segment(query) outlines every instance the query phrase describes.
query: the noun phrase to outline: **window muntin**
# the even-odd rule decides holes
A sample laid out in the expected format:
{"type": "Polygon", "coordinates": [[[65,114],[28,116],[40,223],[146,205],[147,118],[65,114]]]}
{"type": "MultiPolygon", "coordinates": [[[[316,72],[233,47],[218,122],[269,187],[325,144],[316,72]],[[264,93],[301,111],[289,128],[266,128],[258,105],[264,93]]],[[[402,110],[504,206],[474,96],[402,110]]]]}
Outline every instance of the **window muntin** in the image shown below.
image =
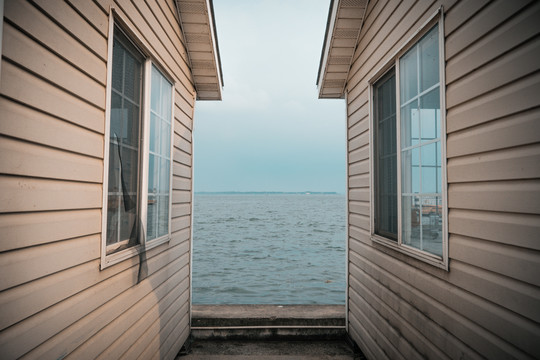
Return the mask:
{"type": "Polygon", "coordinates": [[[172,157],[171,153],[173,92],[173,84],[167,78],[128,38],[125,32],[116,25],[110,25],[114,32],[110,43],[112,47],[110,62],[110,86],[107,158],[108,157],[106,184],[106,211],[103,216],[105,237],[102,253],[102,267],[115,263],[168,240],[170,233],[170,219],[171,189],[170,185],[172,157]],[[138,246],[147,243],[145,247],[138,246]]]}
{"type": "Polygon", "coordinates": [[[397,194],[397,178],[396,111],[396,85],[395,72],[392,70],[382,78],[374,84],[374,120],[375,124],[374,129],[374,143],[375,149],[374,153],[375,167],[375,207],[376,211],[375,216],[375,233],[389,238],[396,241],[398,237],[397,194]]]}
{"type": "Polygon", "coordinates": [[[408,47],[407,51],[393,60],[394,64],[389,71],[372,85],[373,99],[373,138],[374,148],[373,187],[374,191],[373,228],[374,240],[393,246],[417,257],[438,263],[446,263],[446,238],[444,234],[446,215],[446,195],[444,157],[443,151],[444,127],[441,115],[441,86],[439,24],[436,23],[417,41],[408,47]],[[390,208],[380,201],[386,191],[381,183],[381,178],[391,171],[394,165],[397,165],[395,190],[398,200],[398,235],[381,231],[381,217],[390,208]],[[396,121],[398,130],[384,128],[380,125],[381,119],[379,107],[381,103],[391,103],[397,94],[398,98],[396,121]],[[380,140],[397,144],[398,150],[393,164],[384,164],[381,158],[380,140]],[[396,84],[391,95],[381,92],[380,87],[392,76],[396,76],[396,84]]]}

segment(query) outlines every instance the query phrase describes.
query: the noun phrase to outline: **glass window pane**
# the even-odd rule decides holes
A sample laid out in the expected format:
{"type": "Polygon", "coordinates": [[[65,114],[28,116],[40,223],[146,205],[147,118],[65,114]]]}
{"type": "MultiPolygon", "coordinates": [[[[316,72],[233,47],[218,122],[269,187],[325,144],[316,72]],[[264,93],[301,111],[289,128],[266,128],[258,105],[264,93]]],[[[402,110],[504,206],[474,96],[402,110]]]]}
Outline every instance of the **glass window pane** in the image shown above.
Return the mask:
{"type": "Polygon", "coordinates": [[[440,106],[439,87],[430,92],[420,98],[420,113],[421,139],[423,141],[430,141],[440,137],[440,128],[441,130],[440,121],[440,106]]]}
{"type": "Polygon", "coordinates": [[[413,148],[413,149],[402,151],[401,158],[402,166],[401,171],[402,175],[401,180],[402,192],[405,194],[415,194],[420,193],[420,153],[419,148],[413,148]]]}
{"type": "Polygon", "coordinates": [[[421,247],[420,249],[439,256],[442,256],[442,202],[440,197],[422,197],[422,236],[421,247]]]}
{"type": "Polygon", "coordinates": [[[441,193],[441,185],[438,179],[437,170],[441,167],[437,165],[437,157],[441,155],[437,152],[437,143],[432,143],[432,144],[421,146],[421,160],[422,164],[421,169],[421,175],[422,179],[421,186],[422,187],[421,192],[424,193],[441,193]]]}
{"type": "Polygon", "coordinates": [[[107,246],[127,240],[127,244],[119,247],[115,251],[134,245],[138,242],[138,210],[139,172],[139,138],[140,110],[138,104],[140,97],[141,86],[142,58],[119,29],[115,28],[114,33],[112,68],[112,80],[109,147],[108,203],[107,216],[107,246]]]}
{"type": "Polygon", "coordinates": [[[402,149],[418,144],[420,136],[419,113],[418,107],[418,103],[416,100],[401,108],[401,145],[402,149]]]}
{"type": "Polygon", "coordinates": [[[416,248],[420,248],[421,233],[421,215],[420,198],[417,196],[402,196],[402,243],[416,248]]]}
{"type": "Polygon", "coordinates": [[[159,152],[163,157],[170,158],[170,140],[171,134],[170,125],[163,121],[161,121],[161,133],[160,140],[161,144],[160,148],[160,152],[159,152]]]}
{"type": "Polygon", "coordinates": [[[400,59],[400,100],[401,104],[403,104],[418,94],[418,87],[417,64],[417,50],[416,46],[411,49],[403,56],[400,59]]]}
{"type": "Polygon", "coordinates": [[[393,71],[386,75],[374,85],[375,115],[375,179],[375,233],[397,241],[397,174],[396,133],[396,95],[395,74],[393,71]]]}
{"type": "Polygon", "coordinates": [[[168,123],[170,123],[171,119],[171,105],[172,107],[171,98],[171,93],[172,85],[164,78],[162,78],[162,85],[161,94],[162,100],[161,105],[162,103],[161,114],[163,119],[168,123]]]}
{"type": "Polygon", "coordinates": [[[169,230],[168,231],[169,223],[169,196],[159,196],[158,207],[159,205],[158,222],[158,236],[163,236],[168,234],[169,230]]]}
{"type": "Polygon", "coordinates": [[[155,67],[152,67],[151,86],[151,110],[156,113],[160,114],[160,90],[161,76],[158,71],[155,67]]]}
{"type": "Polygon", "coordinates": [[[170,161],[162,158],[160,161],[159,178],[159,189],[158,189],[160,194],[168,194],[169,192],[169,185],[170,179],[169,181],[170,175],[169,177],[170,171],[170,161]]]}
{"type": "Polygon", "coordinates": [[[159,125],[160,121],[158,117],[153,113],[151,113],[150,118],[150,127],[149,146],[149,150],[152,152],[157,153],[158,151],[159,137],[159,125]]]}
{"type": "Polygon", "coordinates": [[[157,197],[154,195],[148,195],[147,212],[147,240],[155,239],[157,236],[157,217],[158,213],[157,206],[158,208],[157,201],[157,197]]]}
{"type": "Polygon", "coordinates": [[[154,155],[150,154],[149,157],[149,164],[148,185],[148,192],[152,194],[153,194],[157,193],[158,181],[158,172],[159,158],[158,158],[154,155]]]}
{"type": "Polygon", "coordinates": [[[439,57],[438,34],[438,24],[433,29],[428,32],[421,40],[419,44],[420,54],[420,83],[421,87],[420,92],[424,91],[439,82],[439,57]]]}

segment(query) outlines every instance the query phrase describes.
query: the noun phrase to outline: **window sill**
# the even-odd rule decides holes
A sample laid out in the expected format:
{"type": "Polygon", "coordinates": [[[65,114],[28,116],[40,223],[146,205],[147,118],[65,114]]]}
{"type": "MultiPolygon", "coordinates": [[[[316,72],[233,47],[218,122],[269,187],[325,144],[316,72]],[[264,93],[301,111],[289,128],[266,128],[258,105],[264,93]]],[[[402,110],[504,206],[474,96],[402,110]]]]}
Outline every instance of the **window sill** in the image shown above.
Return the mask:
{"type": "Polygon", "coordinates": [[[411,257],[421,261],[438,268],[448,271],[448,267],[447,263],[444,258],[439,256],[435,255],[410,247],[406,245],[400,245],[395,241],[391,240],[375,234],[372,234],[370,238],[372,241],[411,257]]]}
{"type": "Polygon", "coordinates": [[[111,266],[131,258],[156,247],[165,243],[169,242],[171,238],[170,234],[147,242],[143,245],[140,244],[118,252],[102,257],[101,261],[100,270],[103,270],[111,266]]]}

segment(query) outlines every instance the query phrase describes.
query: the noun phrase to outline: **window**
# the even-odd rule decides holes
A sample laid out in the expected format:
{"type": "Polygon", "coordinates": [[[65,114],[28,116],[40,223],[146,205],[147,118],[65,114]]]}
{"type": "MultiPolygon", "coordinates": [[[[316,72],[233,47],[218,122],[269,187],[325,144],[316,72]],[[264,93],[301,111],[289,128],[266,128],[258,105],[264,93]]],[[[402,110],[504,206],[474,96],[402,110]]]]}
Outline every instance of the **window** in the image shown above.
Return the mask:
{"type": "Polygon", "coordinates": [[[141,251],[143,246],[156,245],[168,240],[170,232],[171,177],[172,101],[173,85],[140,49],[132,43],[123,30],[114,24],[110,74],[110,108],[107,128],[108,142],[106,149],[107,168],[105,181],[107,192],[104,200],[106,211],[104,211],[104,248],[102,252],[102,267],[120,261],[141,251]]]}
{"type": "Polygon", "coordinates": [[[372,227],[373,239],[438,265],[446,266],[446,185],[444,149],[445,129],[441,108],[441,88],[440,24],[432,21],[426,32],[416,41],[392,59],[390,69],[382,76],[372,83],[373,105],[373,198],[372,227]]]}

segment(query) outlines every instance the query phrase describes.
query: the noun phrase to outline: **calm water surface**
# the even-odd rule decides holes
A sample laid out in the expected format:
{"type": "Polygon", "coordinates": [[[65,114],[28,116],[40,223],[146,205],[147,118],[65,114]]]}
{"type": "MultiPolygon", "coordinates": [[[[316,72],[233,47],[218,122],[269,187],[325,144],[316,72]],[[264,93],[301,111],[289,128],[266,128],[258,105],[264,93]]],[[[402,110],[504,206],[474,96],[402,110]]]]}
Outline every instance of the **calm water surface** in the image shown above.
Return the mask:
{"type": "Polygon", "coordinates": [[[194,204],[193,287],[193,303],[198,304],[345,304],[345,224],[346,208],[345,195],[235,194],[218,195],[212,194],[196,194],[194,204]]]}

